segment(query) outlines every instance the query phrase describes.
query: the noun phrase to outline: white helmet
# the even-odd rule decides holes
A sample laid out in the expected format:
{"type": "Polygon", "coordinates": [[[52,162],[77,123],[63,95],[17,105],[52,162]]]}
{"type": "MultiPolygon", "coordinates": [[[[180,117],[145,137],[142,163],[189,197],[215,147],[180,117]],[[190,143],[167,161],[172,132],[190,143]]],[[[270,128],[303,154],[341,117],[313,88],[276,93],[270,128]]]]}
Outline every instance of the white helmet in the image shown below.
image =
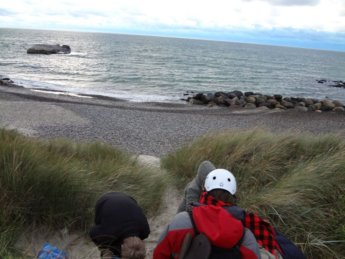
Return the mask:
{"type": "Polygon", "coordinates": [[[233,174],[229,171],[225,169],[216,169],[212,171],[206,177],[204,186],[207,192],[211,191],[215,189],[222,189],[228,191],[230,194],[235,195],[237,188],[236,180],[233,174]]]}

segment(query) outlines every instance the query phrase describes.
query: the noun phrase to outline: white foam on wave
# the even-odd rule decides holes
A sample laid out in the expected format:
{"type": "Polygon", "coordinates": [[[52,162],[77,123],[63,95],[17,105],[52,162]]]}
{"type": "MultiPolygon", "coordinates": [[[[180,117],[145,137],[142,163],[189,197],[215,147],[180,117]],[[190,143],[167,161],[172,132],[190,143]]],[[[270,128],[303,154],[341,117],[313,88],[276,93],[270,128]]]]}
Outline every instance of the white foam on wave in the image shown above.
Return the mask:
{"type": "MultiPolygon", "coordinates": [[[[131,92],[125,92],[123,93],[119,92],[116,92],[112,93],[108,93],[106,96],[122,99],[133,102],[171,102],[175,103],[179,101],[179,98],[160,95],[146,94],[139,94],[131,92]]],[[[97,94],[99,95],[103,95],[105,94],[99,93],[97,94]]]]}
{"type": "Polygon", "coordinates": [[[35,88],[41,89],[54,90],[58,90],[63,91],[65,87],[65,86],[57,84],[54,84],[40,81],[21,79],[17,79],[13,78],[14,83],[25,88],[32,89],[37,89],[35,88]]]}
{"type": "Polygon", "coordinates": [[[36,92],[47,93],[51,94],[60,95],[70,96],[84,98],[93,98],[92,96],[82,95],[74,93],[68,92],[55,91],[43,90],[35,89],[31,89],[31,91],[36,92]]]}
{"type": "Polygon", "coordinates": [[[82,57],[88,56],[87,55],[87,53],[81,52],[73,52],[73,51],[67,55],[70,56],[74,56],[79,57],[77,56],[82,57]]]}
{"type": "Polygon", "coordinates": [[[14,79],[15,84],[22,86],[22,87],[27,88],[33,91],[58,95],[66,95],[70,96],[88,98],[92,98],[93,96],[108,97],[120,99],[132,102],[153,102],[176,103],[181,103],[180,96],[174,95],[172,94],[168,95],[164,95],[147,93],[139,94],[133,90],[129,91],[117,91],[105,89],[102,92],[102,88],[95,90],[89,88],[79,87],[71,87],[63,85],[56,84],[39,81],[29,80],[21,80],[14,79]]]}

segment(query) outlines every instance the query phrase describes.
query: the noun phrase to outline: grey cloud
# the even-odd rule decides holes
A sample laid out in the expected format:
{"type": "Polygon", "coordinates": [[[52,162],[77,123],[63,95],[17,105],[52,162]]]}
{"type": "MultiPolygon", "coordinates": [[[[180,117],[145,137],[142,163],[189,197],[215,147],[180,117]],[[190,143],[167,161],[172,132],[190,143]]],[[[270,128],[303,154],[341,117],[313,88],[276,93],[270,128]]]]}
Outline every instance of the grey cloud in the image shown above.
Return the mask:
{"type": "MultiPolygon", "coordinates": [[[[260,1],[267,2],[273,5],[288,6],[313,6],[317,5],[320,1],[321,0],[257,0],[260,1]]],[[[251,2],[256,0],[244,0],[242,1],[251,2]]]]}

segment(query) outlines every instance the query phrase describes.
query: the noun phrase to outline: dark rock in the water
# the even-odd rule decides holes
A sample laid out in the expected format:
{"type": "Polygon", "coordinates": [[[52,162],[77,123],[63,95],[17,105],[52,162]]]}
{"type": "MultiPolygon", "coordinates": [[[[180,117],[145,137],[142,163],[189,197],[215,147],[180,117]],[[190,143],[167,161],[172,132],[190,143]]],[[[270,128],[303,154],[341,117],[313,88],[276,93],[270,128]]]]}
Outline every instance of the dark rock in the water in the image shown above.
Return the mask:
{"type": "Polygon", "coordinates": [[[47,54],[45,55],[52,54],[67,54],[71,53],[71,49],[70,46],[66,45],[61,45],[55,44],[57,45],[43,44],[36,44],[32,46],[27,50],[28,55],[29,54],[47,54]]]}
{"type": "Polygon", "coordinates": [[[15,85],[14,84],[14,82],[7,76],[1,76],[0,74],[0,85],[11,86],[15,85]]]}
{"type": "Polygon", "coordinates": [[[315,81],[319,82],[318,83],[322,84],[326,84],[328,86],[332,87],[345,88],[345,81],[337,80],[332,80],[320,79],[315,81]]]}
{"type": "Polygon", "coordinates": [[[317,81],[317,82],[322,84],[328,81],[325,79],[320,79],[315,81],[317,81]]]}
{"type": "Polygon", "coordinates": [[[329,86],[341,88],[345,88],[345,82],[343,81],[333,81],[334,84],[333,84],[329,86]]]}
{"type": "Polygon", "coordinates": [[[7,76],[4,76],[0,75],[0,80],[9,80],[11,79],[7,76]]]}

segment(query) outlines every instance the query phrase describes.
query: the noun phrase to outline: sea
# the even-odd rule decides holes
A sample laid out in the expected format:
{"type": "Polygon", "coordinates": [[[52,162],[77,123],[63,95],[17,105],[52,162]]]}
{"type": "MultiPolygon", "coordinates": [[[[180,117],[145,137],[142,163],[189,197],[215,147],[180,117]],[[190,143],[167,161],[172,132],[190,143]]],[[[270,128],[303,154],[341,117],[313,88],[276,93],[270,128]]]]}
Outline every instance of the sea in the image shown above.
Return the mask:
{"type": "Polygon", "coordinates": [[[119,98],[134,102],[183,102],[186,92],[229,92],[235,90],[257,92],[270,95],[279,94],[285,97],[307,97],[320,99],[329,98],[345,102],[345,88],[331,87],[327,84],[320,84],[316,80],[324,79],[331,81],[345,80],[345,52],[341,52],[239,43],[175,38],[98,33],[13,29],[1,28],[0,33],[0,76],[7,76],[17,84],[33,90],[43,90],[54,93],[59,92],[74,94],[95,95],[119,98]],[[72,52],[68,54],[43,55],[27,54],[27,49],[34,44],[65,44],[71,47],[72,52]]]}

